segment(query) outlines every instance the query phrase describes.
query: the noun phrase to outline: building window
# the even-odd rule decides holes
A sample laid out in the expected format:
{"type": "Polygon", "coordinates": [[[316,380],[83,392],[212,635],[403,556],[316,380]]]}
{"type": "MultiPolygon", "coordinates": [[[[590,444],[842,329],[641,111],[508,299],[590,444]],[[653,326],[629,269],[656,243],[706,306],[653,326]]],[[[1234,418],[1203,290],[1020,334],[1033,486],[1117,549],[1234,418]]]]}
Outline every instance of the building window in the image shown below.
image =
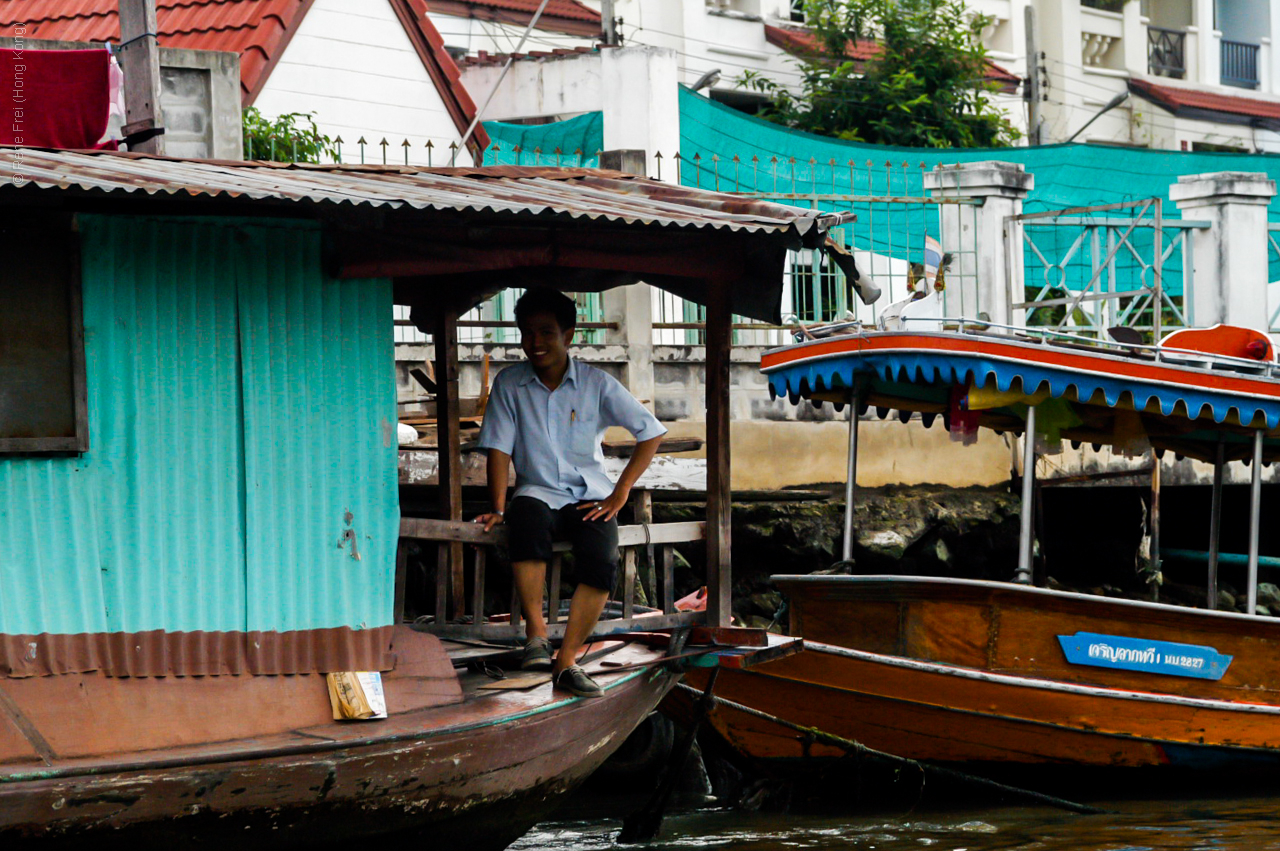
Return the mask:
{"type": "Polygon", "coordinates": [[[1180,79],[1184,78],[1186,72],[1185,53],[1185,32],[1153,26],[1148,26],[1148,66],[1150,74],[1180,79]]]}
{"type": "Polygon", "coordinates": [[[806,0],[790,0],[790,21],[798,23],[806,23],[805,5],[806,0]]]}
{"type": "Polygon", "coordinates": [[[25,214],[21,222],[10,216],[0,220],[0,235],[7,250],[0,278],[0,453],[84,452],[89,448],[78,241],[69,217],[47,218],[25,214]]]}

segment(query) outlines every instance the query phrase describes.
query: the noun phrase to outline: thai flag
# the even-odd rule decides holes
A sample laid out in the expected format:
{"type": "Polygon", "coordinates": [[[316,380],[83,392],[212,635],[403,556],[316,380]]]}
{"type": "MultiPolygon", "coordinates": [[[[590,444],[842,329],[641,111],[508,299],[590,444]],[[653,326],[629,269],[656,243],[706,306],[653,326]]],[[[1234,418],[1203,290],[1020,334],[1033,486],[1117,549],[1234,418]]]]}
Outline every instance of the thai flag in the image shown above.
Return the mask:
{"type": "Polygon", "coordinates": [[[942,261],[943,253],[940,243],[926,234],[925,239],[924,258],[923,263],[925,280],[927,285],[926,291],[932,288],[942,261]]]}

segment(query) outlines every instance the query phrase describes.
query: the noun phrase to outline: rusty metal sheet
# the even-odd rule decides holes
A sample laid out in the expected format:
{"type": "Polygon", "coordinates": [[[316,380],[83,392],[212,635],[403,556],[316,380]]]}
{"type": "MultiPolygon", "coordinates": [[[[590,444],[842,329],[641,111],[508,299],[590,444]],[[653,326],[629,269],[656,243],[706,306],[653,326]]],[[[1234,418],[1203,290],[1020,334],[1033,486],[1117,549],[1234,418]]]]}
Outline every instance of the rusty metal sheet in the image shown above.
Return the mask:
{"type": "Polygon", "coordinates": [[[728,194],[689,188],[604,170],[503,166],[452,169],[379,166],[288,164],[177,159],[120,153],[0,148],[0,156],[22,164],[13,170],[23,178],[3,182],[2,194],[39,190],[84,190],[95,194],[140,193],[178,198],[221,197],[264,203],[297,202],[304,205],[350,205],[404,209],[483,212],[529,217],[599,220],[660,227],[782,233],[811,239],[840,221],[836,216],[728,194]]]}

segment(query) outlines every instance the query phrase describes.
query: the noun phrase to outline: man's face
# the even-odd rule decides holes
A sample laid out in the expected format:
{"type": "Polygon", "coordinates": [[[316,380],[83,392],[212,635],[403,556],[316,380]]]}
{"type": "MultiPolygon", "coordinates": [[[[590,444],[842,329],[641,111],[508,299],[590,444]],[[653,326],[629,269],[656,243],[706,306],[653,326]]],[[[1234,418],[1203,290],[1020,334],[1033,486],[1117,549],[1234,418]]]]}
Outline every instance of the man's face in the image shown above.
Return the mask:
{"type": "Polygon", "coordinates": [[[573,329],[563,330],[552,313],[536,313],[526,317],[520,328],[521,336],[521,346],[529,361],[536,370],[555,368],[567,359],[567,349],[571,342],[574,333],[573,329]]]}

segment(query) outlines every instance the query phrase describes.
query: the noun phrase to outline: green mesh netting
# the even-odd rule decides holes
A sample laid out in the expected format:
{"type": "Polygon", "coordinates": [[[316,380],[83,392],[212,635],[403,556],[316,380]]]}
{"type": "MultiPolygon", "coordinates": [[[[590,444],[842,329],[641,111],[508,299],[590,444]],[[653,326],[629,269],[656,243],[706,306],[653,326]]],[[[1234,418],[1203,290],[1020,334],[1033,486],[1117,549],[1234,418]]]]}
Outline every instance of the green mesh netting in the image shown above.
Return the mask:
{"type": "Polygon", "coordinates": [[[598,167],[599,153],[603,146],[603,113],[593,112],[565,120],[543,125],[528,125],[491,121],[482,122],[492,141],[483,158],[486,165],[558,166],[567,167],[598,167]]]}
{"type": "MultiPolygon", "coordinates": [[[[922,174],[938,165],[990,160],[1019,163],[1034,176],[1035,185],[1024,204],[1024,213],[1108,204],[1160,197],[1164,218],[1181,219],[1181,212],[1168,198],[1168,189],[1182,175],[1227,171],[1265,173],[1280,180],[1280,155],[1168,151],[1075,144],[988,149],[930,149],[868,145],[812,135],[754,118],[683,88],[680,93],[681,183],[725,191],[750,191],[774,194],[836,194],[922,196],[922,174]]],[[[936,232],[936,213],[921,207],[877,205],[875,231],[858,228],[859,248],[919,262],[924,242],[889,244],[889,234],[936,232]]],[[[1181,251],[1174,250],[1165,261],[1167,291],[1181,294],[1181,251]]],[[[1131,256],[1119,260],[1118,272],[1135,280],[1117,282],[1118,288],[1129,289],[1142,277],[1141,265],[1131,256]]],[[[1089,251],[1078,251],[1075,258],[1085,279],[1064,281],[1067,286],[1087,281],[1090,259],[1089,251]]],[[[1042,237],[1065,253],[1075,235],[1064,232],[1042,237]]],[[[1150,260],[1151,229],[1134,234],[1138,250],[1150,260]]],[[[1031,256],[1027,256],[1028,285],[1043,275],[1031,256]]],[[[1279,197],[1270,203],[1269,219],[1280,222],[1279,197]]],[[[1280,264],[1273,252],[1269,280],[1280,279],[1280,264]]],[[[1165,230],[1166,249],[1177,231],[1165,230]]],[[[1124,210],[1094,216],[1127,216],[1124,210]]],[[[789,202],[808,206],[797,198],[789,202]]]]}

